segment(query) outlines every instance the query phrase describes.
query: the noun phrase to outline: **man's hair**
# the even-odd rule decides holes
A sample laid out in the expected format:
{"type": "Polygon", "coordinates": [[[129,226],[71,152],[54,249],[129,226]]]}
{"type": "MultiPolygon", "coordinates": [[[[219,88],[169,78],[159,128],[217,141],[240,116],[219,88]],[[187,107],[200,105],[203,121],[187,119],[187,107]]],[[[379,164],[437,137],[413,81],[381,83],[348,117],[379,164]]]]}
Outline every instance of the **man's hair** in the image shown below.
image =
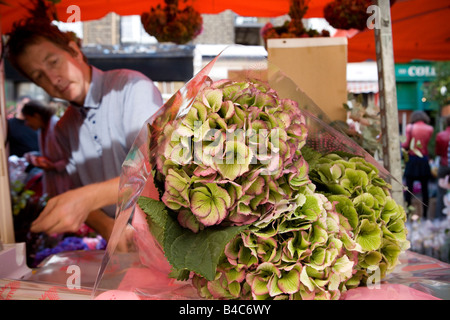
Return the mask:
{"type": "Polygon", "coordinates": [[[22,114],[25,115],[33,116],[38,113],[46,124],[55,113],[56,112],[55,108],[54,108],[43,103],[38,100],[32,100],[27,103],[26,103],[22,109],[22,114]]]}
{"type": "MultiPolygon", "coordinates": [[[[20,67],[17,62],[18,58],[26,49],[30,45],[39,44],[42,40],[46,40],[75,56],[76,52],[69,44],[73,40],[80,46],[79,42],[74,38],[73,33],[60,31],[56,25],[52,24],[49,20],[30,17],[14,23],[12,31],[7,34],[6,53],[9,60],[14,67],[26,76],[28,77],[26,73],[20,67]]],[[[84,60],[87,62],[87,58],[83,55],[84,60]]]]}

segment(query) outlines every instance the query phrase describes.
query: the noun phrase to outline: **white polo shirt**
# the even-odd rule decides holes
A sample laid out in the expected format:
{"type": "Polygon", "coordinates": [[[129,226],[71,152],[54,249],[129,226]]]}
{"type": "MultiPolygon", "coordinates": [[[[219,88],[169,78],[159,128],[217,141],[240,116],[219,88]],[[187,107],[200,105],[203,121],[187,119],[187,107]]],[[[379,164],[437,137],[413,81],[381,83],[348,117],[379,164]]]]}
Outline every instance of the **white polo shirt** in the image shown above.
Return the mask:
{"type": "MultiPolygon", "coordinates": [[[[122,165],[134,141],[145,122],[152,115],[162,106],[163,102],[160,92],[151,80],[141,73],[136,71],[123,69],[113,70],[104,72],[92,66],[92,81],[83,107],[71,106],[67,109],[57,126],[58,140],[68,155],[69,161],[67,169],[75,187],[78,187],[111,179],[120,175],[122,165]]],[[[103,208],[109,216],[115,217],[115,206],[103,208]]]]}

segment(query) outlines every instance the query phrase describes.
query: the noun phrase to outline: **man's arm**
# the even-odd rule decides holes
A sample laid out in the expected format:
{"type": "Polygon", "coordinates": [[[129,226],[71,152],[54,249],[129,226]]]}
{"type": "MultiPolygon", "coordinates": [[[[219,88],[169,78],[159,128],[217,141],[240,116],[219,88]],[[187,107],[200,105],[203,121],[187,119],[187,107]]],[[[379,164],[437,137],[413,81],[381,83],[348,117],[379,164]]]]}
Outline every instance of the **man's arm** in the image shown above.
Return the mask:
{"type": "Polygon", "coordinates": [[[76,189],[70,190],[49,200],[45,208],[36,220],[31,224],[31,232],[45,232],[48,234],[67,232],[76,232],[86,220],[90,213],[108,205],[116,204],[118,200],[119,177],[117,177],[103,182],[87,185],[76,189]]]}

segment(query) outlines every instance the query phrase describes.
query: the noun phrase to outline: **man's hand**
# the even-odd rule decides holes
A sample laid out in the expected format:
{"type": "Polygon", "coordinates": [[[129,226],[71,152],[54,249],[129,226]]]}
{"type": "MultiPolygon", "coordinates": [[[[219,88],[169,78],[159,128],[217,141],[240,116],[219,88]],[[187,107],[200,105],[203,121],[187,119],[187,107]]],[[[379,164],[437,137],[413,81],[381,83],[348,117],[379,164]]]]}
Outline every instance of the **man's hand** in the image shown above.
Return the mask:
{"type": "Polygon", "coordinates": [[[50,199],[42,212],[39,216],[31,225],[31,232],[45,232],[48,234],[52,234],[66,232],[76,232],[85,220],[90,211],[90,205],[84,197],[83,188],[74,189],[57,196],[50,199]]]}
{"type": "MultiPolygon", "coordinates": [[[[98,233],[104,239],[109,242],[114,227],[115,219],[109,216],[101,210],[95,210],[89,214],[86,220],[86,224],[98,233]]],[[[119,252],[128,252],[128,241],[133,237],[128,237],[125,231],[120,237],[116,249],[119,252]]]]}
{"type": "Polygon", "coordinates": [[[40,215],[31,225],[31,232],[43,232],[50,234],[69,232],[76,232],[85,221],[90,213],[105,206],[117,203],[119,183],[119,177],[103,182],[89,185],[80,188],[74,189],[52,198],[48,202],[46,206],[40,215]]]}

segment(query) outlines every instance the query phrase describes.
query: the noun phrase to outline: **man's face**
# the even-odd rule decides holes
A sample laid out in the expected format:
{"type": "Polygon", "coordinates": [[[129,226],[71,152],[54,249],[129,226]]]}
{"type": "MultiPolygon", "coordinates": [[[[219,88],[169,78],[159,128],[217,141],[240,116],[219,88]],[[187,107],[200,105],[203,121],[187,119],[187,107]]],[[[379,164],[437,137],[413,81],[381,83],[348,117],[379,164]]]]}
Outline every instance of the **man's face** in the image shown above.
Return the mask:
{"type": "Polygon", "coordinates": [[[70,46],[78,53],[75,56],[47,40],[43,39],[37,43],[27,46],[24,52],[19,56],[18,61],[20,66],[33,82],[44,89],[50,96],[77,103],[82,105],[89,89],[90,77],[90,68],[84,61],[81,53],[75,43],[70,42],[70,46]]]}

